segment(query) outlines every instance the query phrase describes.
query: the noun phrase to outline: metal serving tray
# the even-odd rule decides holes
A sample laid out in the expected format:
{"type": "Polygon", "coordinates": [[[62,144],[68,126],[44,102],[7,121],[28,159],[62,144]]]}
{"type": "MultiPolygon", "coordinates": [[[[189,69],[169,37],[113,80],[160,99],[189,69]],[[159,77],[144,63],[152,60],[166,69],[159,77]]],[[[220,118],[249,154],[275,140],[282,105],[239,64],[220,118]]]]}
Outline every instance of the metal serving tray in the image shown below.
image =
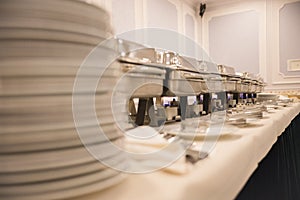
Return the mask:
{"type": "Polygon", "coordinates": [[[204,92],[207,92],[207,86],[203,77],[200,73],[193,72],[189,71],[179,70],[173,70],[169,72],[168,80],[168,84],[167,86],[169,90],[173,93],[178,96],[197,95],[204,92]]]}
{"type": "Polygon", "coordinates": [[[118,90],[119,92],[128,93],[132,93],[130,97],[148,97],[161,96],[163,91],[163,82],[165,78],[166,70],[149,66],[122,63],[122,68],[123,74],[120,78],[120,81],[118,85],[118,90]]]}

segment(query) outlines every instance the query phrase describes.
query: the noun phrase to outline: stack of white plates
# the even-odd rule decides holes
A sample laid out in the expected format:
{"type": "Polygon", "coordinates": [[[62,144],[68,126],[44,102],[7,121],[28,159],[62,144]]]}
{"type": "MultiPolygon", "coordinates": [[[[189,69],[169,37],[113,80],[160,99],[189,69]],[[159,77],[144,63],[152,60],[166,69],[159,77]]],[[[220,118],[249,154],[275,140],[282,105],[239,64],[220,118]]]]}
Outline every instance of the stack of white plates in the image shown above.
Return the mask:
{"type": "MultiPolygon", "coordinates": [[[[0,8],[0,134],[0,199],[51,199],[68,198],[100,190],[120,182],[125,177],[122,173],[113,169],[126,169],[127,165],[126,157],[120,149],[114,148],[112,144],[122,147],[123,139],[122,133],[115,126],[110,107],[105,105],[111,101],[111,89],[100,86],[94,91],[88,87],[77,94],[77,98],[82,98],[82,104],[78,108],[84,123],[80,123],[80,127],[76,127],[73,119],[72,106],[72,92],[77,71],[86,57],[96,45],[111,35],[108,14],[100,8],[78,0],[2,0],[0,8]],[[89,119],[93,116],[85,102],[85,96],[94,92],[96,99],[96,111],[98,117],[98,124],[89,119]],[[93,156],[82,143],[82,137],[88,147],[98,154],[93,156]],[[81,130],[84,134],[79,137],[77,130],[81,130]],[[99,126],[103,130],[104,134],[99,133],[99,126]],[[108,163],[113,166],[107,166],[102,163],[108,163]]],[[[94,74],[101,66],[94,65],[84,76],[87,82],[93,79],[99,79],[94,74]]],[[[107,85],[114,81],[114,73],[103,77],[103,82],[108,81],[107,85]]]]}

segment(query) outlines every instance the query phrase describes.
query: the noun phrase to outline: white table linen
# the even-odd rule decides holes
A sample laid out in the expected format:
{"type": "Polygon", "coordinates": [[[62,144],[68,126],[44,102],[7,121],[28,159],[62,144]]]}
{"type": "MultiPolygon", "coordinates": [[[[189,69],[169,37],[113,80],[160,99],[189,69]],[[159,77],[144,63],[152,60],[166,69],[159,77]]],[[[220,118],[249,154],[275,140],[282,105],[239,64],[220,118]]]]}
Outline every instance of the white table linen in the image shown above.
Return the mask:
{"type": "Polygon", "coordinates": [[[221,200],[234,199],[239,192],[243,187],[260,162],[267,154],[280,135],[300,111],[300,103],[296,103],[289,107],[282,108],[275,110],[268,114],[254,126],[241,128],[229,138],[225,139],[220,139],[211,153],[207,158],[196,163],[188,174],[177,175],[159,171],[147,174],[137,175],[131,175],[121,183],[115,186],[100,192],[84,196],[76,199],[103,200],[107,199],[122,200],[137,199],[144,200],[163,199],[182,200],[186,199],[193,200],[198,200],[202,199],[207,200],[221,200]]]}

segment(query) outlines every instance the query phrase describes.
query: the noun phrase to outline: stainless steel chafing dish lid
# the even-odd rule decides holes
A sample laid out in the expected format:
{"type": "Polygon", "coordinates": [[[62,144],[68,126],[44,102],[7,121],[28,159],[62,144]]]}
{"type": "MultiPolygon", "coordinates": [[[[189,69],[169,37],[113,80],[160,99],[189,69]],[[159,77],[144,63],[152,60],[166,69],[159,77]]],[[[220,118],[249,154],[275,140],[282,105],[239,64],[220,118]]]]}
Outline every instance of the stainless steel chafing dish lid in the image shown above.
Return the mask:
{"type": "Polygon", "coordinates": [[[180,65],[180,58],[178,54],[178,53],[172,51],[159,49],[154,48],[150,48],[144,47],[144,48],[137,49],[139,50],[129,52],[124,55],[122,55],[124,59],[125,58],[130,60],[136,61],[140,63],[150,63],[164,66],[165,65],[180,65]]]}
{"type": "Polygon", "coordinates": [[[235,68],[233,67],[231,67],[223,65],[218,65],[218,70],[220,74],[230,76],[235,76],[235,68]]]}
{"type": "Polygon", "coordinates": [[[182,96],[189,95],[196,95],[202,92],[207,91],[207,87],[205,81],[205,77],[206,73],[197,69],[195,66],[198,62],[194,59],[180,56],[178,58],[180,62],[180,65],[174,65],[167,67],[169,68],[168,72],[168,87],[169,91],[175,95],[184,95],[182,96]]]}
{"type": "Polygon", "coordinates": [[[256,77],[253,73],[245,72],[244,72],[242,76],[243,81],[247,83],[254,83],[256,81],[256,77]]]}
{"type": "Polygon", "coordinates": [[[136,50],[124,53],[124,51],[121,55],[119,59],[121,62],[125,62],[132,63],[141,64],[156,63],[156,52],[154,48],[149,48],[143,47],[136,50]]]}
{"type": "Polygon", "coordinates": [[[216,64],[208,61],[198,60],[197,59],[185,56],[180,56],[180,60],[182,68],[183,67],[185,67],[192,71],[194,71],[205,74],[207,73],[214,72],[218,72],[216,64]]]}
{"type": "Polygon", "coordinates": [[[152,66],[162,68],[174,70],[179,69],[186,70],[190,70],[192,69],[188,66],[182,66],[181,63],[181,59],[179,55],[175,52],[164,50],[152,48],[148,48],[144,47],[134,51],[123,54],[119,57],[119,61],[124,63],[128,63],[144,65],[152,66]]]}
{"type": "MultiPolygon", "coordinates": [[[[183,80],[204,81],[205,78],[208,73],[204,72],[197,71],[197,69],[188,61],[184,58],[183,57],[179,57],[179,58],[182,63],[181,65],[175,65],[167,67],[168,68],[170,73],[168,78],[172,80],[183,80]]],[[[194,62],[193,64],[195,64],[194,62]]]]}
{"type": "Polygon", "coordinates": [[[231,67],[223,65],[218,65],[218,69],[219,73],[223,76],[221,77],[226,77],[226,80],[233,81],[241,81],[241,76],[237,75],[235,71],[235,68],[233,67],[231,67]]]}
{"type": "Polygon", "coordinates": [[[243,83],[251,83],[251,79],[252,80],[247,74],[247,72],[242,72],[244,73],[240,72],[236,72],[236,75],[239,76],[239,77],[243,83]]]}
{"type": "Polygon", "coordinates": [[[129,52],[127,56],[130,58],[138,59],[140,62],[145,63],[156,63],[157,61],[156,54],[156,50],[153,48],[142,48],[144,49],[140,49],[135,51],[129,52]]]}
{"type": "Polygon", "coordinates": [[[219,81],[223,81],[226,79],[222,76],[223,75],[217,72],[211,72],[206,74],[206,79],[210,80],[219,81]]]}
{"type": "Polygon", "coordinates": [[[147,97],[160,96],[163,92],[163,81],[165,78],[166,70],[159,68],[158,68],[151,66],[139,65],[135,64],[123,63],[121,65],[122,72],[124,73],[121,80],[122,82],[119,87],[119,92],[123,92],[125,94],[129,94],[127,93],[132,91],[128,88],[136,88],[136,89],[131,95],[131,97],[147,97]]]}
{"type": "Polygon", "coordinates": [[[140,74],[147,75],[147,74],[163,76],[164,77],[166,73],[166,71],[162,69],[149,66],[142,65],[128,64],[123,64],[122,67],[122,71],[128,73],[140,74]]]}
{"type": "Polygon", "coordinates": [[[189,80],[191,79],[196,80],[203,81],[205,80],[205,76],[202,74],[189,71],[183,70],[174,70],[169,73],[169,79],[184,79],[189,80]]]}

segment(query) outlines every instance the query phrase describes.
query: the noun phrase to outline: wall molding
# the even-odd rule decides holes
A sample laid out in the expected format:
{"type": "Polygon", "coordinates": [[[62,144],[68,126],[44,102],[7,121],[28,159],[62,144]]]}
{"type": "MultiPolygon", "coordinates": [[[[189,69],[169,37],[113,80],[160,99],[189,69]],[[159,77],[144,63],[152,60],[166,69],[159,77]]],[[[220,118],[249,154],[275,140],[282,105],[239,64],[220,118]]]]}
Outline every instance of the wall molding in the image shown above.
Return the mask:
{"type": "MultiPolygon", "coordinates": [[[[300,81],[295,81],[291,82],[273,82],[273,85],[291,85],[300,84],[300,81]]],[[[298,86],[297,88],[299,88],[298,86]]]]}
{"type": "Polygon", "coordinates": [[[145,8],[145,0],[135,0],[135,28],[138,29],[143,28],[145,23],[145,11],[146,13],[144,6],[145,8]]]}
{"type": "MultiPolygon", "coordinates": [[[[300,0],[278,0],[274,1],[264,0],[243,1],[236,2],[229,0],[219,4],[217,2],[211,4],[207,3],[208,7],[207,11],[204,16],[203,35],[204,33],[204,42],[203,46],[207,53],[209,50],[209,24],[212,19],[216,17],[243,12],[255,10],[259,13],[259,60],[259,72],[261,76],[265,79],[270,87],[281,88],[290,88],[294,84],[294,86],[300,88],[300,82],[299,80],[300,76],[296,75],[285,75],[280,72],[279,42],[279,12],[286,4],[296,2],[300,0]]],[[[199,27],[201,24],[201,19],[198,20],[199,27]]]]}
{"type": "Polygon", "coordinates": [[[186,34],[187,32],[185,28],[186,27],[186,23],[185,19],[186,15],[188,15],[192,17],[194,24],[193,22],[194,30],[194,38],[189,38],[191,39],[197,43],[198,45],[198,31],[197,24],[196,11],[193,9],[187,4],[183,3],[183,8],[182,6],[183,10],[183,32],[185,36],[187,36],[186,34]]]}
{"type": "Polygon", "coordinates": [[[204,42],[203,46],[206,52],[209,53],[209,24],[211,20],[215,17],[225,16],[227,15],[240,13],[252,11],[256,11],[258,13],[259,21],[259,74],[266,80],[267,69],[266,71],[267,62],[266,35],[266,16],[265,12],[266,8],[266,4],[265,1],[253,0],[255,1],[241,1],[237,2],[229,1],[227,3],[218,5],[213,8],[215,9],[208,10],[204,17],[203,33],[204,35],[204,42]]]}
{"type": "Polygon", "coordinates": [[[175,6],[177,11],[177,30],[178,32],[183,34],[183,25],[182,12],[182,8],[181,1],[177,0],[167,0],[167,1],[175,6]]]}
{"type": "Polygon", "coordinates": [[[284,79],[296,78],[300,78],[300,75],[285,75],[284,73],[280,72],[277,73],[284,79]]]}
{"type": "Polygon", "coordinates": [[[268,16],[267,23],[269,24],[268,31],[269,35],[268,44],[269,48],[268,46],[270,56],[270,60],[268,65],[269,69],[269,72],[268,83],[277,87],[281,85],[284,86],[293,84],[299,88],[300,81],[299,80],[300,76],[298,75],[286,75],[280,71],[280,37],[279,33],[280,27],[279,23],[280,19],[280,10],[282,10],[286,4],[287,4],[299,1],[300,0],[280,0],[278,1],[267,1],[267,5],[269,9],[266,11],[270,12],[268,16]]]}

